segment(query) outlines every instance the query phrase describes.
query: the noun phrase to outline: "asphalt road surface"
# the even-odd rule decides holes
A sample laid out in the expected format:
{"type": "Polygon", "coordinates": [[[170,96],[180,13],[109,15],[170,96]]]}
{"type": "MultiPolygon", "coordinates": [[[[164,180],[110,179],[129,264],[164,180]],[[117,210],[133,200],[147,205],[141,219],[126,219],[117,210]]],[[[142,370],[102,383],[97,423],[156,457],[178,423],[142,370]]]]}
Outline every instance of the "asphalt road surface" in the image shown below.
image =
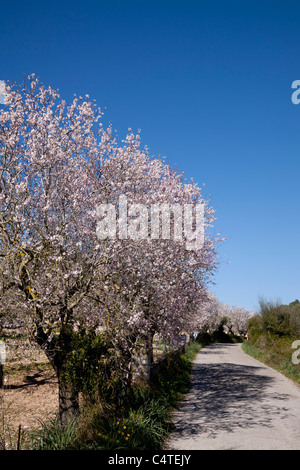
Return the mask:
{"type": "Polygon", "coordinates": [[[300,450],[300,387],[278,372],[266,366],[243,352],[240,344],[217,344],[203,348],[199,353],[194,362],[191,380],[191,387],[174,416],[175,430],[170,437],[167,447],[170,450],[300,450]]]}

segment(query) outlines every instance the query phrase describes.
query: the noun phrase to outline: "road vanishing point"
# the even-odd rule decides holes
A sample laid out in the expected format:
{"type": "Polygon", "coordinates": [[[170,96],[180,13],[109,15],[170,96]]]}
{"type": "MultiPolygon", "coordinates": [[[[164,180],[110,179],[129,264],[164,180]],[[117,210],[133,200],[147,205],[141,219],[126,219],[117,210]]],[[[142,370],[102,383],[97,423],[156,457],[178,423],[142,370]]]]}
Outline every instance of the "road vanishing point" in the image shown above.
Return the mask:
{"type": "Polygon", "coordinates": [[[226,344],[212,344],[200,350],[193,364],[190,389],[174,414],[173,420],[175,427],[167,444],[168,450],[300,450],[300,386],[278,372],[243,352],[240,344],[226,344]]]}

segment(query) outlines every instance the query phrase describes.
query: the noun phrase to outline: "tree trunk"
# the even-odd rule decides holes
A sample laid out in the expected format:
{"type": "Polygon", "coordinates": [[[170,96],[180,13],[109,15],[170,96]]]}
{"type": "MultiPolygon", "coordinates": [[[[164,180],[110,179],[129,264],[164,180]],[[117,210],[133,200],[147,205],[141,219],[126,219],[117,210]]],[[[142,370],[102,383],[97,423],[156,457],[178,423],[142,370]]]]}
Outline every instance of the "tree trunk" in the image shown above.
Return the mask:
{"type": "Polygon", "coordinates": [[[60,377],[58,382],[59,386],[59,413],[61,425],[64,426],[68,423],[66,422],[73,420],[76,416],[78,412],[79,408],[79,400],[78,391],[74,389],[73,385],[71,383],[60,377]]]}
{"type": "Polygon", "coordinates": [[[150,331],[147,335],[145,339],[146,360],[146,371],[145,369],[146,377],[146,381],[149,382],[151,378],[151,375],[152,365],[154,361],[153,350],[153,341],[154,333],[150,331]]]}
{"type": "Polygon", "coordinates": [[[121,406],[125,398],[128,391],[132,384],[133,376],[134,349],[135,347],[137,336],[134,334],[128,336],[127,340],[127,344],[125,348],[124,347],[120,349],[122,355],[123,363],[122,370],[120,374],[120,378],[117,395],[117,405],[121,406]]]}
{"type": "Polygon", "coordinates": [[[68,378],[66,371],[66,365],[68,358],[68,356],[72,350],[72,332],[66,327],[62,327],[58,336],[51,339],[51,342],[40,326],[38,326],[37,329],[36,341],[42,348],[47,356],[49,361],[56,373],[58,379],[59,397],[59,412],[60,422],[63,427],[67,422],[75,418],[79,409],[79,395],[74,386],[68,378]]]}
{"type": "Polygon", "coordinates": [[[53,364],[57,374],[59,391],[59,413],[61,425],[64,426],[70,420],[75,418],[79,409],[79,397],[78,392],[68,376],[66,368],[69,355],[72,351],[73,348],[72,343],[72,332],[70,328],[66,326],[63,326],[58,337],[53,358],[53,364]]]}

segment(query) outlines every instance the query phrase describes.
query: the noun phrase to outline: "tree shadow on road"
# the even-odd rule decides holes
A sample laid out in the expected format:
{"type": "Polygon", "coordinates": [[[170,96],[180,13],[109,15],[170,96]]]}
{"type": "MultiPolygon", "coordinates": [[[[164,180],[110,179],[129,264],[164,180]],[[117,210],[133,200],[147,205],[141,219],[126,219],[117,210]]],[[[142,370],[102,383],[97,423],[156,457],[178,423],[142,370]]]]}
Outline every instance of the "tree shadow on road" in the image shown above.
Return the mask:
{"type": "MultiPolygon", "coordinates": [[[[260,373],[263,369],[258,366],[249,366],[230,363],[217,363],[213,364],[194,364],[190,391],[175,414],[174,419],[175,429],[173,437],[178,438],[200,434],[204,437],[215,437],[220,431],[235,432],[239,429],[260,426],[270,427],[275,416],[282,418],[288,417],[288,409],[283,406],[288,396],[283,394],[279,395],[274,393],[270,387],[275,379],[260,373]]],[[[211,349],[210,353],[215,353],[211,349]]]]}

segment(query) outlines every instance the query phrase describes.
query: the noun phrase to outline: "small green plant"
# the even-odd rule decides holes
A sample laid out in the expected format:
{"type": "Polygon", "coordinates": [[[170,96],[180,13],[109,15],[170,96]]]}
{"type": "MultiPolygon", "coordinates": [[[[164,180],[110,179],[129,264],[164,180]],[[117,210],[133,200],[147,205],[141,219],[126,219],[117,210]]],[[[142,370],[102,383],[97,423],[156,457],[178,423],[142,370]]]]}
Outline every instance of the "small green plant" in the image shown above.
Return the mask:
{"type": "Polygon", "coordinates": [[[164,404],[152,399],[136,409],[131,408],[119,418],[114,418],[101,429],[96,432],[96,444],[98,448],[107,449],[142,450],[159,449],[161,446],[170,426],[169,415],[169,411],[164,404]]]}
{"type": "Polygon", "coordinates": [[[61,426],[58,416],[50,419],[47,421],[41,421],[38,429],[29,432],[26,437],[25,446],[33,450],[71,450],[76,448],[77,428],[77,420],[75,419],[68,422],[65,426],[61,426]]]}

